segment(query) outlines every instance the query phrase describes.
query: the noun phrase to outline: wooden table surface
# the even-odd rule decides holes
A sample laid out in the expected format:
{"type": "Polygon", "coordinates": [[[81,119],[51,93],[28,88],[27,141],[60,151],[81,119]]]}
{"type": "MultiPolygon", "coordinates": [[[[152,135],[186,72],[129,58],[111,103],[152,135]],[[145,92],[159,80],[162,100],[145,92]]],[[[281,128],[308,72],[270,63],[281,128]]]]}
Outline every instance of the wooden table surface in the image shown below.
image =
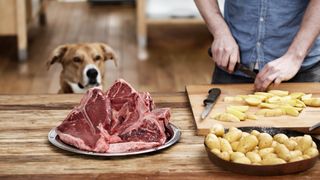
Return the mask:
{"type": "MultiPolygon", "coordinates": [[[[58,125],[66,116],[72,107],[80,102],[81,95],[56,95],[0,96],[0,179],[114,179],[125,178],[132,179],[140,178],[147,179],[195,179],[236,178],[247,179],[250,177],[244,175],[236,174],[226,171],[212,164],[207,157],[203,144],[203,137],[195,135],[195,128],[193,123],[191,110],[185,93],[175,93],[165,94],[151,93],[158,107],[172,107],[172,122],[182,130],[182,136],[179,143],[172,147],[160,152],[137,156],[112,158],[92,157],[70,153],[59,149],[51,145],[47,139],[47,135],[50,129],[58,125]]],[[[270,177],[265,178],[281,179],[286,178],[299,179],[304,178],[315,179],[320,177],[320,163],[318,161],[315,167],[305,172],[298,174],[286,176],[270,177]]]]}

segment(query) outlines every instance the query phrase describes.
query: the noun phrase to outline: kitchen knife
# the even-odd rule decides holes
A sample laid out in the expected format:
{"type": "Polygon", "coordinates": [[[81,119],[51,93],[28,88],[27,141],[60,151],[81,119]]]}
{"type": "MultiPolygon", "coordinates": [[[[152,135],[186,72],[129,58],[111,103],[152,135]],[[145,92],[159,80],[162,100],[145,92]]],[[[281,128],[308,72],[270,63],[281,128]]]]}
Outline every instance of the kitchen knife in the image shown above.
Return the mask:
{"type": "Polygon", "coordinates": [[[201,119],[203,120],[208,116],[217,100],[221,93],[221,90],[218,88],[214,88],[210,89],[208,93],[209,93],[208,97],[203,101],[204,107],[205,105],[205,110],[203,111],[201,115],[201,119]]]}
{"type": "MultiPolygon", "coordinates": [[[[238,70],[242,72],[252,78],[255,79],[257,74],[249,68],[240,63],[237,62],[235,66],[235,71],[238,70]]],[[[208,50],[208,53],[211,58],[212,56],[212,52],[210,47],[208,50]]]]}

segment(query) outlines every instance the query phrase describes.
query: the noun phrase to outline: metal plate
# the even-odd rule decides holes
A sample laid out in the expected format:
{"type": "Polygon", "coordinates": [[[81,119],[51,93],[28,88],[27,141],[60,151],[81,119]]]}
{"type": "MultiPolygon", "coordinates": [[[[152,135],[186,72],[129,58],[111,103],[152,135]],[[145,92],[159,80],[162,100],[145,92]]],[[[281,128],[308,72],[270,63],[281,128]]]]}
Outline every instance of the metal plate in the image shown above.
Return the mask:
{"type": "Polygon", "coordinates": [[[120,153],[99,153],[81,150],[70,145],[66,144],[60,140],[59,136],[57,135],[56,128],[54,128],[49,132],[48,136],[48,140],[55,146],[61,149],[71,152],[79,154],[81,154],[93,156],[103,156],[108,157],[125,156],[136,155],[148,153],[158,151],[169,147],[173,145],[178,142],[181,136],[181,133],[179,129],[174,125],[170,123],[170,125],[172,128],[173,132],[173,136],[164,144],[160,146],[154,148],[137,151],[120,153]]]}
{"type": "MultiPolygon", "coordinates": [[[[318,160],[319,156],[304,160],[294,162],[290,162],[285,164],[271,165],[253,165],[241,164],[223,160],[211,152],[209,148],[204,143],[208,156],[212,163],[226,170],[242,174],[262,176],[268,176],[281,175],[297,173],[305,171],[313,167],[318,160]]],[[[264,127],[239,127],[238,129],[243,130],[241,131],[250,133],[252,130],[256,130],[260,132],[266,132],[272,136],[276,134],[281,133],[285,134],[289,137],[296,136],[302,136],[305,134],[296,131],[288,130],[282,128],[264,127]]],[[[317,144],[318,150],[320,150],[320,140],[313,137],[313,141],[317,144]]]]}

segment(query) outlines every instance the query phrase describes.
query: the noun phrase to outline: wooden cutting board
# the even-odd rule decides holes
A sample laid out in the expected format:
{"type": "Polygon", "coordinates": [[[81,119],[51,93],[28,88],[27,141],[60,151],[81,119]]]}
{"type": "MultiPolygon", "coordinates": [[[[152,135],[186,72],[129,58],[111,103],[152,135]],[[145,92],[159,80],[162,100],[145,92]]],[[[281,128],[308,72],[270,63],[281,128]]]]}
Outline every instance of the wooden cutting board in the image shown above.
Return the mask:
{"type": "MultiPolygon", "coordinates": [[[[206,135],[209,131],[213,124],[218,123],[223,124],[227,128],[232,126],[239,127],[251,126],[266,127],[275,127],[292,129],[307,132],[308,128],[317,123],[320,122],[320,108],[308,107],[302,111],[298,117],[287,116],[273,117],[268,117],[258,116],[258,120],[250,120],[238,122],[223,122],[215,120],[211,117],[215,114],[225,112],[226,107],[229,105],[241,105],[241,103],[231,102],[224,102],[223,100],[225,96],[229,96],[244,95],[248,94],[253,93],[253,84],[229,84],[227,85],[190,85],[186,86],[186,89],[192,110],[195,123],[197,130],[197,135],[206,135]],[[207,97],[209,88],[221,88],[221,94],[218,100],[213,109],[209,115],[205,120],[201,120],[200,116],[204,108],[203,104],[203,100],[207,97]]],[[[320,97],[320,83],[283,83],[278,87],[272,89],[287,90],[293,92],[297,92],[312,93],[314,97],[320,97]]],[[[250,111],[255,112],[260,108],[254,107],[250,107],[250,111]]],[[[320,134],[320,128],[312,133],[316,134],[320,134]]]]}

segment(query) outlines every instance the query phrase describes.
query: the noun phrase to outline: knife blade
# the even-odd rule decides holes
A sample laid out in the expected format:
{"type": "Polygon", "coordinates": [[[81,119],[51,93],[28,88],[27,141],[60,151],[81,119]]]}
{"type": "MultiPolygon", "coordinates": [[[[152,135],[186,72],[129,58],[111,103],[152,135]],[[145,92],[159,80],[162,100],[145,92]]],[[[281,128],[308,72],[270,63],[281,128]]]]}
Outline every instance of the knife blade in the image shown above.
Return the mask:
{"type": "MultiPolygon", "coordinates": [[[[242,64],[238,62],[237,62],[235,66],[235,71],[238,70],[242,72],[252,78],[255,79],[257,74],[249,68],[242,64]]],[[[210,47],[208,50],[208,53],[211,58],[212,56],[212,52],[210,47]]]]}
{"type": "Polygon", "coordinates": [[[203,101],[203,105],[204,103],[205,108],[201,115],[201,119],[204,120],[209,114],[213,108],[215,103],[216,103],[217,100],[221,93],[221,90],[218,88],[214,88],[210,89],[208,93],[209,93],[208,97],[203,101]]]}

